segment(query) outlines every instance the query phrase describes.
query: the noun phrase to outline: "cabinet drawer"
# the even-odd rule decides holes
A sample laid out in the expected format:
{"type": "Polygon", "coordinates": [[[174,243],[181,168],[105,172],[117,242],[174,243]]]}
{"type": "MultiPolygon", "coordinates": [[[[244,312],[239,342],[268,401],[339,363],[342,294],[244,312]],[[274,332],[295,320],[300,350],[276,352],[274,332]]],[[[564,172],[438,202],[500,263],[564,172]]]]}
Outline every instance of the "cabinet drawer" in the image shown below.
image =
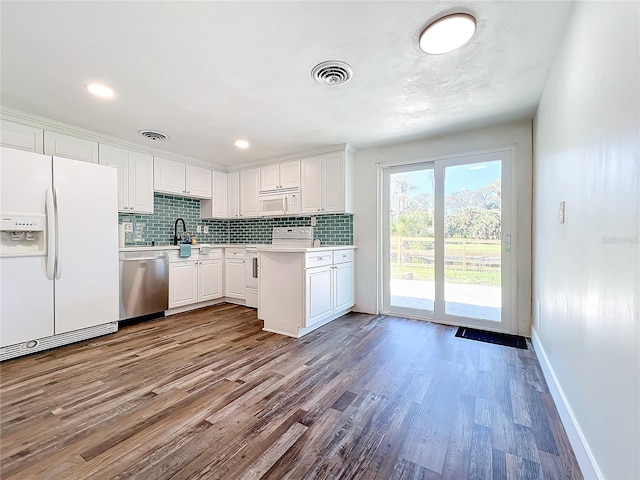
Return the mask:
{"type": "Polygon", "coordinates": [[[209,253],[208,254],[198,253],[198,256],[199,260],[216,259],[221,259],[222,257],[222,249],[218,248],[214,249],[211,249],[209,253]]]}
{"type": "Polygon", "coordinates": [[[312,252],[306,253],[305,264],[305,268],[310,268],[328,265],[331,265],[333,262],[332,251],[320,251],[318,252],[312,252]]]}
{"type": "Polygon", "coordinates": [[[354,251],[351,249],[346,249],[344,250],[337,250],[333,252],[334,258],[334,264],[350,262],[354,262],[354,251]]]}
{"type": "Polygon", "coordinates": [[[225,257],[228,258],[244,259],[246,256],[246,250],[242,248],[229,248],[225,249],[225,257]]]}

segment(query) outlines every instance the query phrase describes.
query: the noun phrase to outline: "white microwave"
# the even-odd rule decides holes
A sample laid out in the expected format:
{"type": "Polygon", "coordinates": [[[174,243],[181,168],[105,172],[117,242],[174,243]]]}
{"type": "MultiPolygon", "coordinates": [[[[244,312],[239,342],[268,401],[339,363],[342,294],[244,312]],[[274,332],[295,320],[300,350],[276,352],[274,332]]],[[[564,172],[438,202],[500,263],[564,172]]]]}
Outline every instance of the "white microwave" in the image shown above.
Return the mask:
{"type": "Polygon", "coordinates": [[[296,190],[296,191],[285,192],[261,193],[259,196],[259,205],[261,215],[269,216],[300,215],[301,211],[300,198],[300,192],[296,190]]]}

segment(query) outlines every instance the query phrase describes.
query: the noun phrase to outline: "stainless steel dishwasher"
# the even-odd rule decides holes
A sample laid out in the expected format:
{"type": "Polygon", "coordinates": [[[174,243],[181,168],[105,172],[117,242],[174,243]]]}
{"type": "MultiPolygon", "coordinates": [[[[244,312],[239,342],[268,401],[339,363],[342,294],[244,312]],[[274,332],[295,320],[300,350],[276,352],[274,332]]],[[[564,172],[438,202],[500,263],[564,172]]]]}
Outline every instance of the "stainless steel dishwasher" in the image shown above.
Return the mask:
{"type": "Polygon", "coordinates": [[[132,318],[164,311],[168,309],[169,279],[168,251],[147,251],[136,252],[120,252],[120,320],[132,318]]]}

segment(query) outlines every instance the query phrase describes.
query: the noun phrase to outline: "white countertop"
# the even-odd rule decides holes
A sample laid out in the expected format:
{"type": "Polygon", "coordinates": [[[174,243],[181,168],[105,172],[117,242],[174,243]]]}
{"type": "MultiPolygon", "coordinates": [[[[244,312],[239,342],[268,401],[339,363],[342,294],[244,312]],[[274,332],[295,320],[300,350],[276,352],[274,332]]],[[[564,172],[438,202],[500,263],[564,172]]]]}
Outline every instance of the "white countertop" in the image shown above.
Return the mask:
{"type": "Polygon", "coordinates": [[[268,246],[261,246],[257,247],[257,251],[262,252],[285,253],[304,253],[311,252],[330,251],[351,249],[355,249],[358,247],[351,245],[346,245],[332,246],[326,245],[318,247],[292,247],[272,246],[266,245],[268,246]]]}
{"type": "MultiPolygon", "coordinates": [[[[151,251],[174,250],[179,250],[179,245],[159,245],[157,246],[131,246],[119,248],[119,252],[151,251]]],[[[192,245],[192,249],[199,249],[203,245],[208,246],[211,248],[245,248],[249,245],[245,244],[198,244],[192,245]]]]}
{"type": "MultiPolygon", "coordinates": [[[[271,245],[239,244],[197,244],[192,246],[193,249],[198,249],[203,245],[211,246],[209,248],[240,248],[255,247],[259,251],[283,252],[300,253],[322,251],[329,251],[347,249],[355,249],[356,247],[352,245],[346,245],[334,246],[326,245],[318,247],[311,247],[307,248],[301,247],[275,247],[271,245]]],[[[168,245],[160,245],[158,246],[130,246],[118,249],[121,252],[152,251],[174,250],[178,250],[180,246],[168,245]]]]}

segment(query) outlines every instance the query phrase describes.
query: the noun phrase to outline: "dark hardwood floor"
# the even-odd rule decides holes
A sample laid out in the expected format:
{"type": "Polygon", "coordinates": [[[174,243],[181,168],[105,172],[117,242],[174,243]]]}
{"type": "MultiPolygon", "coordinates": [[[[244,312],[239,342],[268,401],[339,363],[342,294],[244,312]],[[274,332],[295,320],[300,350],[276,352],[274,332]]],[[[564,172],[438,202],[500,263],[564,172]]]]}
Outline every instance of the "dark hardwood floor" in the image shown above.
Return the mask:
{"type": "Polygon", "coordinates": [[[227,304],[123,327],[118,333],[2,363],[1,368],[1,479],[25,478],[256,479],[350,478],[359,479],[471,479],[479,478],[574,479],[582,477],[533,352],[456,338],[454,327],[392,317],[350,314],[298,340],[264,332],[254,310],[227,304]]]}

